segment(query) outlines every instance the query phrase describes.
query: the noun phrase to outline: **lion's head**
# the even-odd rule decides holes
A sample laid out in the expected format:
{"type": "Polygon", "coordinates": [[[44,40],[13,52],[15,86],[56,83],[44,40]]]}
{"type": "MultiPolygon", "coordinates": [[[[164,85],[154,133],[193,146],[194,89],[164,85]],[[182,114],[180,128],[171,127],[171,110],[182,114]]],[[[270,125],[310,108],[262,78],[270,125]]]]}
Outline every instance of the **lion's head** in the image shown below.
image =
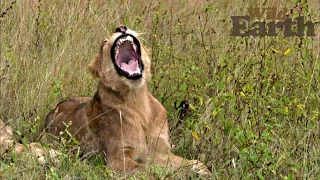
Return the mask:
{"type": "Polygon", "coordinates": [[[146,82],[150,77],[150,65],[151,61],[145,49],[142,45],[136,32],[126,28],[125,26],[119,26],[114,33],[101,44],[100,53],[96,57],[89,65],[89,69],[92,74],[100,78],[101,82],[105,85],[115,90],[127,87],[131,89],[134,88],[140,88],[144,86],[146,82]]]}

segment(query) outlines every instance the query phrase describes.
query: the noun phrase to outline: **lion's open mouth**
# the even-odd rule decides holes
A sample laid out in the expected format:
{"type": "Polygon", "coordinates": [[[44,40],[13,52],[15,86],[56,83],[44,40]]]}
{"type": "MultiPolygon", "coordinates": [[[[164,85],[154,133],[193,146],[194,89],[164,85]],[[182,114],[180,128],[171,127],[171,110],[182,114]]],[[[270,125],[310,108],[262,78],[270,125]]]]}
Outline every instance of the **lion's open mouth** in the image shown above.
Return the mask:
{"type": "Polygon", "coordinates": [[[138,40],[133,36],[128,34],[124,34],[117,38],[114,44],[111,49],[111,53],[112,59],[117,71],[119,74],[124,76],[129,79],[137,79],[142,77],[143,68],[143,64],[141,58],[141,53],[140,44],[138,40]]]}

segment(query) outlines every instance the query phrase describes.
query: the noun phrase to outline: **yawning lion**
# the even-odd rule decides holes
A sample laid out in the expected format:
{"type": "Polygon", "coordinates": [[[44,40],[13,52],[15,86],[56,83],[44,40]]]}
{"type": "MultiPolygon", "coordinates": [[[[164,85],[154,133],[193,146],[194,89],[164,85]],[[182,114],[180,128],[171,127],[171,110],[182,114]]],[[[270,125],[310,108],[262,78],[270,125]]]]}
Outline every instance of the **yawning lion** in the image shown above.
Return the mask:
{"type": "Polygon", "coordinates": [[[57,135],[66,128],[66,124],[72,123],[67,130],[80,142],[83,149],[88,152],[99,152],[105,159],[108,166],[114,171],[129,172],[141,169],[147,164],[156,164],[162,166],[167,166],[174,169],[189,167],[186,169],[201,173],[206,174],[211,172],[202,163],[196,160],[187,160],[170,153],[170,147],[168,133],[167,113],[164,107],[151,94],[148,90],[147,83],[151,76],[150,71],[151,61],[144,47],[142,46],[137,33],[123,26],[119,26],[114,33],[101,44],[100,51],[96,57],[89,65],[89,69],[92,74],[100,79],[95,95],[91,98],[85,97],[71,97],[58,104],[55,109],[48,114],[46,121],[48,132],[57,135]]]}

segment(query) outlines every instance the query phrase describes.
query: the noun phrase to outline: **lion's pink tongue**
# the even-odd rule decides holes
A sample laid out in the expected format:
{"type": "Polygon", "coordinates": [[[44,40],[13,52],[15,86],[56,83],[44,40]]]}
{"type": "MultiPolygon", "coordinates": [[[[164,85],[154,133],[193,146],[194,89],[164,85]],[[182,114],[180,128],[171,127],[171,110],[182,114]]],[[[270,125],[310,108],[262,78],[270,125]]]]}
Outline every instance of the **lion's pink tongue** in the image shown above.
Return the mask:
{"type": "Polygon", "coordinates": [[[128,64],[127,64],[123,62],[120,64],[122,70],[123,70],[129,73],[130,74],[139,73],[139,69],[138,62],[135,60],[130,60],[128,64]]]}

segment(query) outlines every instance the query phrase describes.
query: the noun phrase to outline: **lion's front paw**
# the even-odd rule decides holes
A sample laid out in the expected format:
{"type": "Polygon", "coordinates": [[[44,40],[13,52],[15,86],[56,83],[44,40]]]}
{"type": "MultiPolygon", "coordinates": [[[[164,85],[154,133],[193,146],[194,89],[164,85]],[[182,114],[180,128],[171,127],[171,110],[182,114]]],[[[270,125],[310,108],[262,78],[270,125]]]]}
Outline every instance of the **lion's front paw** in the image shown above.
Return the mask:
{"type": "Polygon", "coordinates": [[[201,162],[196,160],[192,160],[191,163],[192,161],[191,171],[201,175],[203,176],[207,176],[211,175],[211,173],[207,167],[202,163],[201,162]]]}

